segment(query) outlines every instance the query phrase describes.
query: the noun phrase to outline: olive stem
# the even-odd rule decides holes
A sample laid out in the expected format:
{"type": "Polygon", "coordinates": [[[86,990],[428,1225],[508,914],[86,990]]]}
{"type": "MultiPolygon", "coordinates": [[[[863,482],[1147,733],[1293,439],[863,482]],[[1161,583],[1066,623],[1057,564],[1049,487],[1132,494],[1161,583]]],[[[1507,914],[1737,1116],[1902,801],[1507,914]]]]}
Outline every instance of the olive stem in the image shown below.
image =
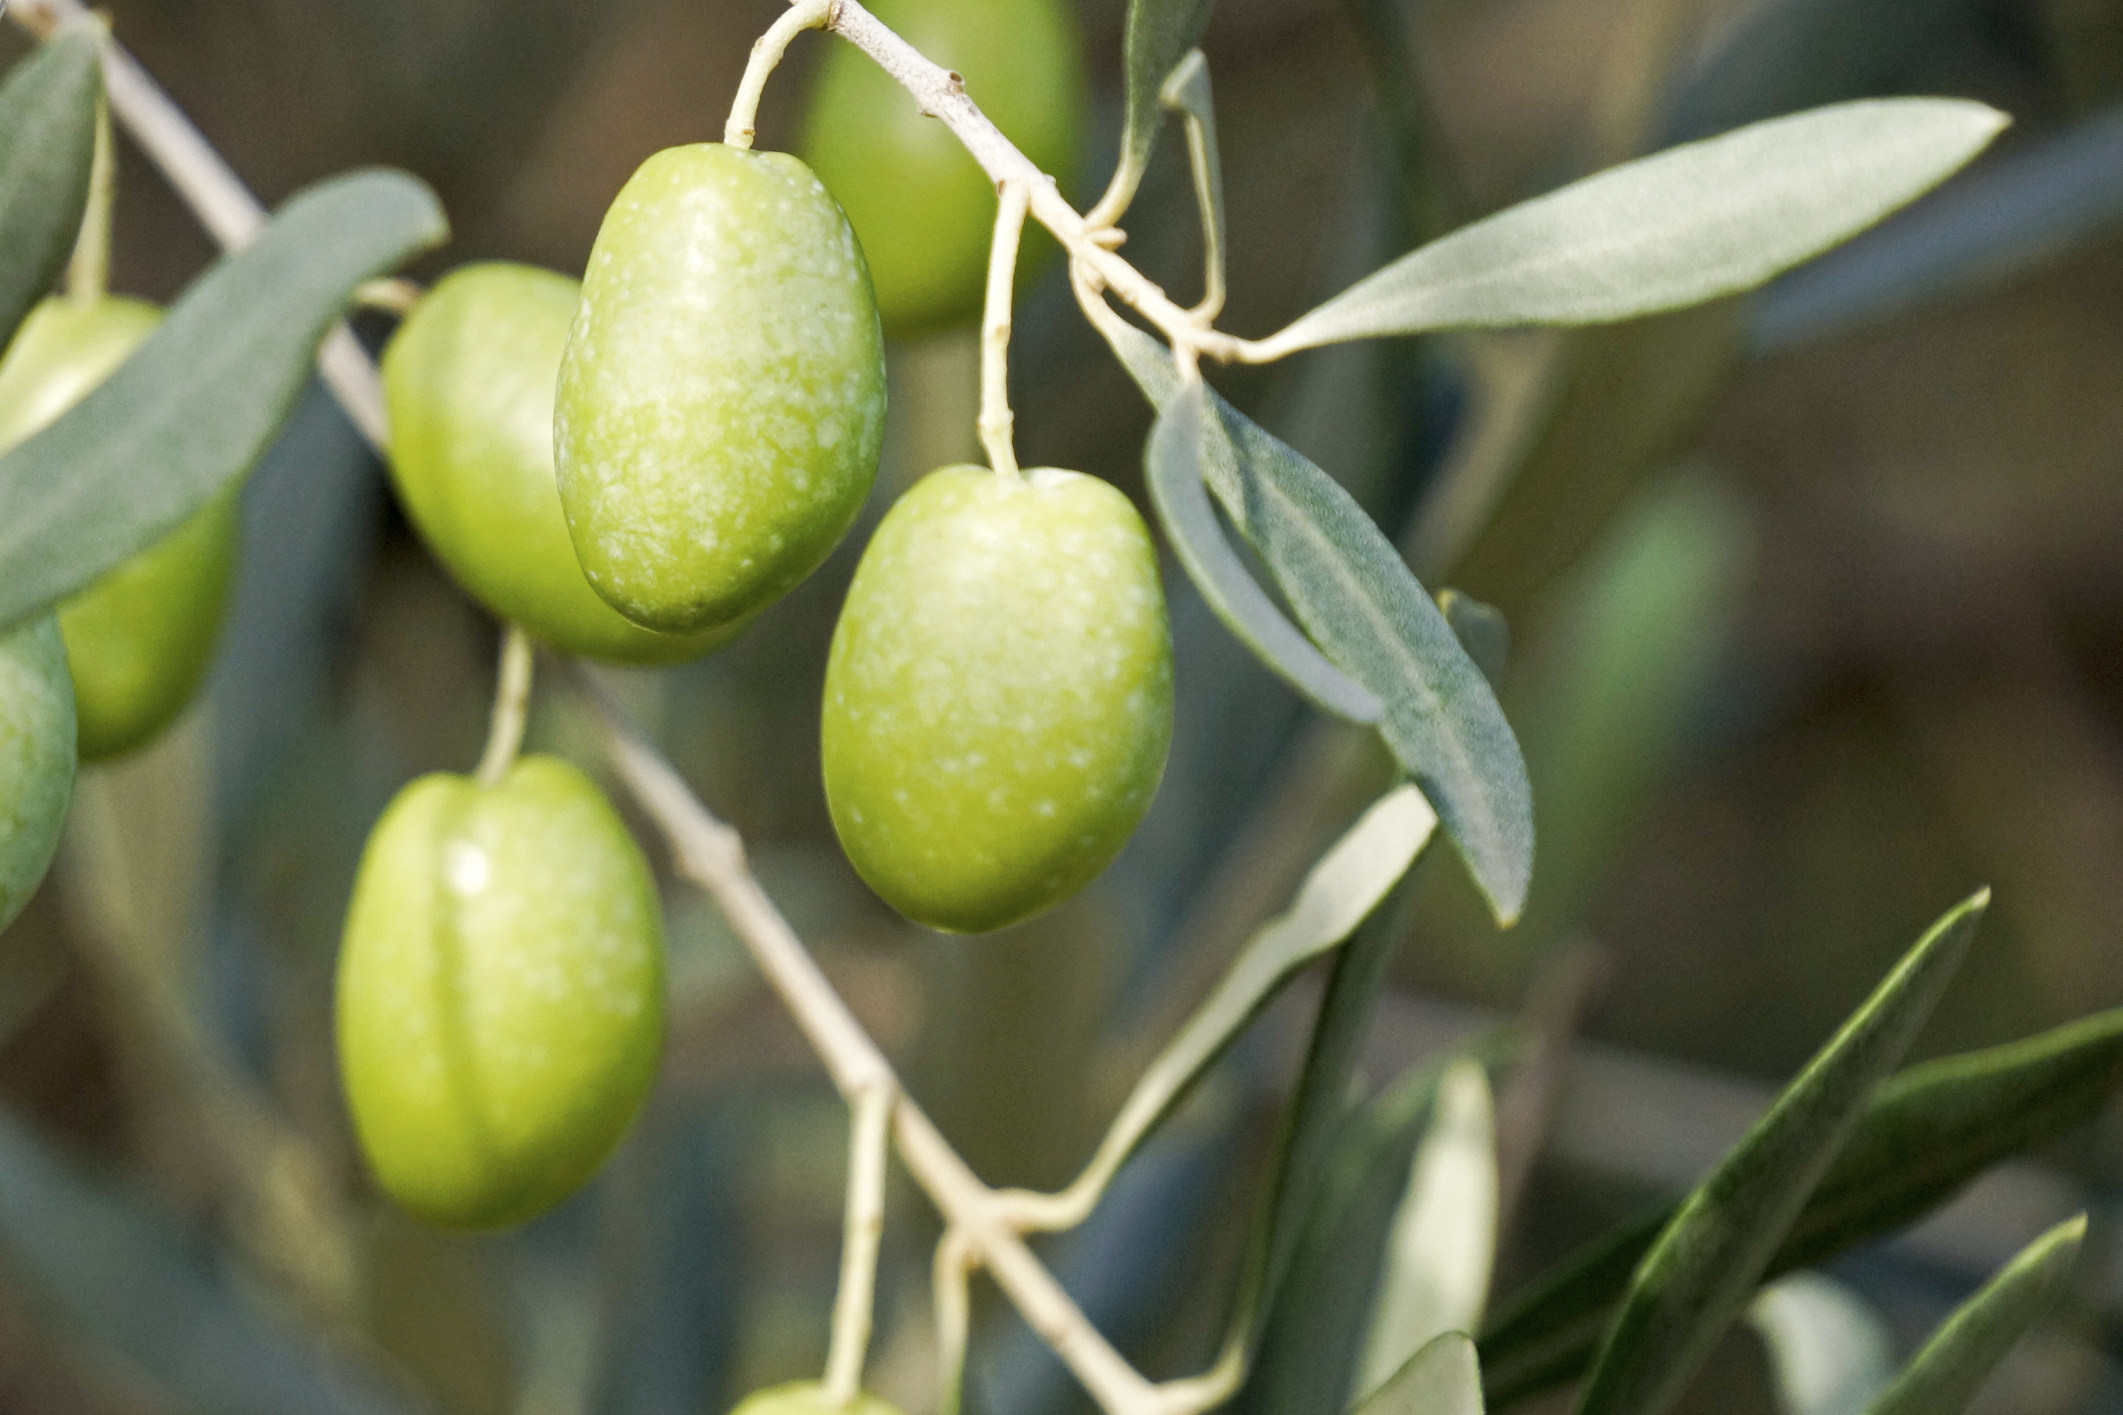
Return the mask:
{"type": "Polygon", "coordinates": [[[954,1227],[947,1227],[937,1244],[932,1267],[932,1286],[937,1335],[938,1415],[958,1415],[962,1402],[964,1371],[970,1331],[969,1283],[975,1262],[962,1232],[954,1227]]]}
{"type": "Polygon", "coordinates": [[[877,1260],[884,1224],[884,1204],[894,1087],[890,1083],[868,1087],[851,1098],[850,1163],[841,1266],[824,1387],[826,1403],[843,1409],[852,1405],[860,1391],[861,1375],[872,1331],[877,1260]]]}
{"type": "Polygon", "coordinates": [[[100,97],[97,102],[92,162],[82,225],[65,273],[64,286],[68,297],[85,302],[101,300],[107,291],[115,194],[115,153],[108,101],[100,97]]]}
{"type": "Polygon", "coordinates": [[[1001,184],[989,262],[982,329],[981,406],[977,425],[993,471],[1014,478],[1020,474],[1013,441],[1014,416],[1008,402],[1008,350],[1011,333],[1014,276],[1021,236],[1031,196],[1026,184],[1012,181],[1001,184]]]}
{"type": "Polygon", "coordinates": [[[1220,315],[1226,299],[1226,220],[1221,168],[1209,74],[1201,49],[1191,50],[1160,87],[1160,104],[1183,116],[1192,172],[1204,238],[1205,298],[1188,313],[1205,325],[1220,315]]]}
{"type": "Polygon", "coordinates": [[[356,287],[353,293],[353,303],[358,307],[382,311],[403,318],[410,314],[426,293],[419,283],[404,277],[390,276],[368,280],[356,287]]]}
{"type": "Polygon", "coordinates": [[[488,787],[500,784],[516,761],[524,734],[532,681],[533,658],[530,638],[517,624],[508,624],[502,640],[497,686],[492,709],[489,737],[477,771],[479,781],[488,787]]]}
{"type": "Polygon", "coordinates": [[[755,43],[725,126],[724,143],[733,148],[750,149],[754,139],[757,110],[767,82],[797,34],[810,29],[824,28],[830,23],[836,0],[797,0],[755,43]]]}

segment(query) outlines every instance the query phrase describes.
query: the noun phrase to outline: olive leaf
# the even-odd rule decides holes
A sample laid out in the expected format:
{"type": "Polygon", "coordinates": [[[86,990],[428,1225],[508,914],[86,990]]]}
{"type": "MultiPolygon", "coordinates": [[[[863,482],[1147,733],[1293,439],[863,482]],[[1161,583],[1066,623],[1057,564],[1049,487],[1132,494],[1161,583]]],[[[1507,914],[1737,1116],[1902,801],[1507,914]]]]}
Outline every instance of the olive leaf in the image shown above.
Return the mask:
{"type": "Polygon", "coordinates": [[[1376,724],[1384,712],[1378,697],[1340,672],[1274,605],[1226,541],[1203,485],[1204,386],[1196,381],[1162,409],[1146,446],[1146,475],[1152,502],[1182,567],[1222,622],[1268,666],[1317,707],[1360,724],[1376,724]]]}
{"type": "Polygon", "coordinates": [[[1329,343],[1439,329],[1607,323],[1690,306],[1749,289],[1847,239],[1936,186],[1975,157],[2009,121],[1987,105],[1964,100],[1892,99],[1844,103],[1753,125],[1613,168],[1475,223],[1400,258],[1262,342],[1259,353],[1270,358],[1329,343]]]}
{"type": "Polygon", "coordinates": [[[1510,649],[1510,631],[1504,615],[1498,609],[1448,587],[1437,594],[1437,602],[1454,634],[1485,677],[1493,686],[1499,683],[1506,668],[1510,649]]]}
{"type": "Polygon", "coordinates": [[[154,542],[246,473],[270,443],[307,379],[319,343],[357,285],[444,239],[448,229],[439,204],[426,186],[402,172],[364,171],[325,181],[293,197],[252,245],[221,260],[187,290],[151,336],[116,374],[49,427],[0,459],[0,627],[19,622],[87,584],[154,542]]]}
{"type": "Polygon", "coordinates": [[[1119,1112],[1079,1184],[1104,1184],[1296,973],[1350,936],[1408,871],[1431,837],[1437,818],[1418,789],[1404,785],[1379,798],[1310,869],[1289,908],[1256,931],[1204,1001],[1150,1065],[1119,1112]]]}
{"type": "Polygon", "coordinates": [[[51,289],[70,253],[83,218],[94,150],[97,106],[102,89],[99,46],[92,32],[80,28],[55,38],[17,65],[0,87],[0,209],[0,348],[36,302],[51,289]]]}
{"type": "Polygon", "coordinates": [[[1747,1307],[1746,1320],[1764,1342],[1783,1415],[1859,1415],[1888,1382],[1893,1371],[1892,1338],[1880,1316],[1860,1295],[1835,1280],[1810,1272],[1797,1272],[1762,1289],[1747,1307]]]}
{"type": "MultiPolygon", "coordinates": [[[[1997,1161],[2060,1137],[2090,1120],[2123,1086],[2123,1009],[2115,1009],[2018,1042],[1928,1062],[1899,1073],[1880,1087],[1844,1150],[1813,1195],[1768,1269],[1772,1276],[1822,1262],[1923,1215],[1997,1161]]],[[[1557,1266],[1502,1309],[1480,1338],[1492,1399],[1500,1405],[1584,1371],[1603,1316],[1674,1211],[1669,1207],[1618,1226],[1557,1266]]]]}
{"type": "Polygon", "coordinates": [[[1752,1293],[1812,1193],[1857,1125],[1869,1096],[1906,1051],[1967,951],[1988,900],[1985,891],[1953,909],[1930,930],[1750,1131],[1683,1203],[1640,1264],[1606,1335],[1578,1408],[1578,1415],[1661,1415],[1681,1393],[1752,1293]]]}
{"type": "Polygon", "coordinates": [[[1125,87],[1123,128],[1118,165],[1098,210],[1110,213],[1126,207],[1139,185],[1150,158],[1162,117],[1161,90],[1168,76],[1184,57],[1199,44],[1209,22],[1215,0],[1129,0],[1123,39],[1125,87]]]}
{"type": "Polygon", "coordinates": [[[2027,1247],[1970,1299],[1959,1305],[1869,1410],[1866,1415],[1961,1415],[2014,1343],[2062,1297],[2087,1228],[2085,1214],[2059,1224],[2027,1247]]]}
{"type": "Polygon", "coordinates": [[[1447,1332],[1436,1337],[1413,1355],[1398,1371],[1357,1407],[1353,1415],[1483,1415],[1484,1409],[1479,1365],[1474,1342],[1461,1332],[1447,1332]]]}
{"type": "MultiPolygon", "coordinates": [[[[1305,629],[1332,662],[1385,704],[1379,731],[1397,760],[1421,786],[1501,923],[1513,921],[1523,905],[1533,865],[1532,799],[1521,752],[1492,688],[1396,550],[1350,495],[1326,473],[1205,388],[1206,404],[1217,416],[1201,419],[1201,474],[1242,536],[1254,548],[1305,629]]],[[[1170,357],[1150,336],[1124,323],[1102,322],[1100,330],[1151,403],[1162,409],[1184,391],[1170,357]]]]}

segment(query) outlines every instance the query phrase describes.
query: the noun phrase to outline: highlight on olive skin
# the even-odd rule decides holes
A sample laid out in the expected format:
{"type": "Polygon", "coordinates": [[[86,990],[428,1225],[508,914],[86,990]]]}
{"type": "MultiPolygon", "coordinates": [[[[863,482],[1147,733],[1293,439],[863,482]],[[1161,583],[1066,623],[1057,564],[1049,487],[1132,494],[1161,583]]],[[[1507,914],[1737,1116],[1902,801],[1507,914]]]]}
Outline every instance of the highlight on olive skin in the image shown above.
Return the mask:
{"type": "Polygon", "coordinates": [[[697,143],[659,152],[637,169],[607,213],[593,249],[559,375],[554,434],[560,494],[577,557],[594,590],[632,622],[666,633],[730,625],[757,612],[808,576],[848,531],[876,476],[886,399],[881,331],[862,251],[835,201],[802,161],[784,154],[697,143]]]}
{"type": "MultiPolygon", "coordinates": [[[[233,491],[216,498],[161,539],[64,601],[57,612],[71,667],[78,720],[78,752],[84,762],[118,756],[145,744],[170,724],[192,700],[206,674],[228,605],[239,538],[240,505],[233,491]]],[[[161,320],[161,311],[143,301],[107,296],[86,299],[64,296],[45,300],[25,321],[0,363],[0,452],[28,438],[79,402],[115,371],[161,320]]]]}
{"type": "Polygon", "coordinates": [[[829,651],[821,730],[821,763],[835,830],[858,873],[887,902],[914,921],[953,932],[985,932],[1027,919],[1081,889],[1117,855],[1154,797],[1171,737],[1173,689],[1170,641],[1154,546],[1132,503],[1103,480],[1046,467],[1016,477],[958,465],[926,476],[887,513],[857,570],[829,651]]]}
{"type": "Polygon", "coordinates": [[[63,642],[56,621],[48,615],[0,635],[0,931],[17,917],[47,872],[57,848],[71,799],[76,770],[75,713],[63,642]]]}
{"type": "Polygon", "coordinates": [[[480,1230],[521,1222],[557,1204],[588,1181],[630,1127],[655,1076],[664,1030],[664,935],[655,884],[640,850],[598,788],[574,767],[550,756],[527,756],[494,786],[450,774],[425,776],[402,789],[371,833],[355,882],[338,968],[336,1012],[340,1068],[356,1135],[376,1182],[407,1211],[437,1226],[480,1230]]]}
{"type": "Polygon", "coordinates": [[[426,544],[460,584],[494,614],[562,652],[614,662],[659,665],[694,659],[731,637],[736,628],[679,634],[656,633],[625,618],[596,595],[576,558],[556,485],[553,434],[556,377],[579,302],[580,283],[554,272],[522,264],[489,261],[452,270],[421,299],[390,340],[381,362],[391,436],[389,467],[398,498],[426,544]]]}

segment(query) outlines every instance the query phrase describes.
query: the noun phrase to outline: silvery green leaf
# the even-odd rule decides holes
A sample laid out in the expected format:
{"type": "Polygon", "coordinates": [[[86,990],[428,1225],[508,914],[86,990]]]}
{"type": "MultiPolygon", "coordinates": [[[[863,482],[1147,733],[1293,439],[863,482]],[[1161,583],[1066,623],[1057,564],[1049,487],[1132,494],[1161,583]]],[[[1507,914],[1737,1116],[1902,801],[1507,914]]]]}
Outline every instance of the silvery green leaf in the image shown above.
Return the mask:
{"type": "Polygon", "coordinates": [[[1483,1415],[1484,1407],[1480,1371],[1474,1343],[1461,1332],[1447,1332],[1435,1338],[1407,1360],[1390,1378],[1357,1406],[1354,1415],[1483,1415]]]}
{"type": "Polygon", "coordinates": [[[1442,1334],[1476,1329],[1486,1304],[1497,1239],[1499,1199],[1495,1109],[1484,1069],[1474,1061],[1456,1062],[1441,1082],[1430,1128],[1416,1152],[1405,1189],[1388,1234],[1387,1251],[1354,1389],[1367,1394],[1381,1387],[1417,1353],[1442,1334]]]}
{"type": "Polygon", "coordinates": [[[2025,1249],[1946,1320],[1870,1410],[1867,1415],[1961,1415],[2008,1351],[2062,1296],[2086,1232],[2086,1216],[2082,1214],[2055,1227],[2025,1249]]]}
{"type": "Polygon", "coordinates": [[[1859,1122],[1870,1095],[1903,1055],[1963,959],[1988,900],[1984,891],[1954,909],[1935,925],[1682,1205],[1638,1267],[1608,1332],[1577,1408],[1579,1415],[1663,1415],[1696,1373],[1749,1298],[1812,1194],[1859,1122]]]}
{"type": "Polygon", "coordinates": [[[1162,117],[1160,94],[1166,79],[1185,56],[1199,44],[1209,22],[1215,0],[1130,0],[1124,29],[1123,60],[1125,83],[1123,128],[1118,166],[1098,209],[1110,213],[1130,202],[1145,172],[1162,117]]]}
{"type": "Polygon", "coordinates": [[[1746,1318],[1764,1340],[1782,1415],[1861,1415],[1872,1398],[1887,1385],[1893,1371],[1891,1337],[1878,1314],[1860,1296],[1842,1283],[1812,1272],[1799,1272],[1763,1288],[1749,1305],[1746,1318]]]}
{"type": "Polygon", "coordinates": [[[1442,329],[1607,323],[1690,306],[1748,290],[1851,237],[1941,183],[1977,155],[2009,121],[1985,104],[1953,99],[1886,99],[1845,103],[1761,123],[1624,164],[1479,221],[1402,257],[1261,343],[1266,358],[1339,341],[1442,329]]]}
{"type": "Polygon", "coordinates": [[[98,43],[92,33],[80,28],[53,39],[16,65],[0,88],[0,348],[35,303],[51,289],[68,258],[83,218],[94,150],[97,106],[102,90],[98,43]]]}
{"type": "Polygon", "coordinates": [[[13,624],[68,595],[157,540],[246,473],[269,445],[308,378],[318,345],[357,285],[444,239],[448,225],[432,192],[409,175],[379,169],[321,182],[291,199],[254,243],[218,262],[185,292],[154,332],[118,372],[50,426],[0,459],[0,625],[13,624]]]}

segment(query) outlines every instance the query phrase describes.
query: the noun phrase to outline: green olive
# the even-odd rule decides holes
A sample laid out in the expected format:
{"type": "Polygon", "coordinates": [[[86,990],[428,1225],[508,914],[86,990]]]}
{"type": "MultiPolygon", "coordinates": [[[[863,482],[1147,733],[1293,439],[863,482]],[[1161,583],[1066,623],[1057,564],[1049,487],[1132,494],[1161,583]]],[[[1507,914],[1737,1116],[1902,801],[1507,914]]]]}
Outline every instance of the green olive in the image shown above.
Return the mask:
{"type": "Polygon", "coordinates": [[[561,368],[554,433],[561,498],[578,559],[596,592],[633,622],[668,633],[740,621],[792,588],[819,565],[851,525],[875,477],[885,409],[882,339],[863,255],[834,200],[803,163],[788,155],[701,144],[665,150],[647,160],[619,193],[597,237],[561,368]]]}
{"type": "Polygon", "coordinates": [[[599,598],[583,575],[564,519],[554,471],[553,432],[556,376],[579,301],[579,284],[563,275],[520,264],[482,263],[453,270],[420,301],[384,350],[382,369],[391,433],[391,473],[401,503],[431,549],[463,585],[491,611],[563,652],[619,662],[665,664],[697,657],[730,636],[726,630],[677,635],[652,632],[626,619],[599,598]]]}
{"type": "Polygon", "coordinates": [[[862,1392],[851,1405],[843,1406],[830,1402],[819,1382],[793,1382],[755,1392],[747,1397],[732,1411],[730,1415],[901,1415],[896,1407],[876,1396],[862,1392]]]}
{"type": "MultiPolygon", "coordinates": [[[[914,99],[865,54],[850,45],[834,45],[823,55],[806,113],[801,149],[846,210],[868,256],[883,322],[895,334],[970,320],[981,308],[996,203],[994,185],[943,124],[922,114],[914,99]]],[[[1081,151],[1085,101],[1081,37],[1068,0],[877,0],[871,10],[928,57],[963,76],[970,97],[1035,164],[1068,184],[1081,151]]],[[[1051,243],[1027,241],[1026,253],[1050,252],[1051,243]]]]}
{"type": "MultiPolygon", "coordinates": [[[[132,750],[166,727],[194,696],[209,664],[230,594],[240,515],[236,495],[221,495],[163,538],[60,604],[59,621],[71,665],[78,718],[78,750],[82,760],[96,760],[132,750]]],[[[26,439],[60,416],[110,375],[159,322],[161,312],[145,302],[113,297],[84,300],[63,297],[45,300],[24,323],[0,364],[0,451],[26,439]]]]}
{"type": "Polygon", "coordinates": [[[338,967],[336,1007],[340,1066],[354,1128],[380,1186],[412,1214],[440,1226],[483,1229],[522,1221],[556,1204],[587,1182],[629,1127],[654,1079],[663,1035],[663,946],[660,908],[652,877],[637,846],[599,790],[575,768],[557,759],[535,755],[518,761],[498,785],[440,773],[421,778],[400,791],[371,834],[357,874],[338,967]]]}
{"type": "Polygon", "coordinates": [[[75,773],[75,711],[63,642],[54,618],[47,616],[0,635],[0,929],[4,929],[20,912],[51,864],[70,801],[75,773]]]}
{"type": "Polygon", "coordinates": [[[957,933],[993,930],[1029,917],[1081,888],[1111,861],[1146,811],[1162,773],[1172,726],[1172,653],[1154,546],[1132,503],[1104,481],[1051,468],[1011,477],[960,465],[924,477],[885,517],[858,567],[829,651],[822,720],[822,768],[834,825],[855,869],[886,901],[915,921],[957,933]]]}

